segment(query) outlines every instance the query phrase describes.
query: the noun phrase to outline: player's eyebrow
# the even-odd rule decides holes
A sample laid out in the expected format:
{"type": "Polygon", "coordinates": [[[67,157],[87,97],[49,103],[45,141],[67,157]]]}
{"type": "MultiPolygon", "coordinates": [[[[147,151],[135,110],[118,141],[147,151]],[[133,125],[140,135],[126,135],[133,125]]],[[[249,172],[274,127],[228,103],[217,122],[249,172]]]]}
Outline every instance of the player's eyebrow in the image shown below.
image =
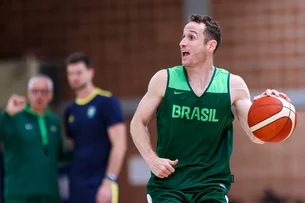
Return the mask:
{"type": "MultiPolygon", "coordinates": [[[[198,35],[198,33],[197,32],[193,30],[189,30],[189,32],[194,33],[192,34],[198,35]]],[[[185,32],[184,34],[183,32],[182,37],[185,36],[185,32]]]]}
{"type": "Polygon", "coordinates": [[[191,30],[189,31],[197,35],[197,32],[193,30],[191,30]]]}

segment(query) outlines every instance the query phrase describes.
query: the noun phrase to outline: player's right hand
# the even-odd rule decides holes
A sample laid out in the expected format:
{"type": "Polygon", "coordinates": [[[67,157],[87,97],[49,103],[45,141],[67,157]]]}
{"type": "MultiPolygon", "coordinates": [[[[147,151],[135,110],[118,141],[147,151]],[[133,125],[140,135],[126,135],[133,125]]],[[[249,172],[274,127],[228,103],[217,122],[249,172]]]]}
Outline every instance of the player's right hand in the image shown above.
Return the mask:
{"type": "Polygon", "coordinates": [[[13,95],[9,98],[6,108],[7,113],[12,116],[22,111],[24,108],[26,104],[26,98],[22,96],[17,95],[13,95]]]}
{"type": "Polygon", "coordinates": [[[177,159],[173,161],[168,159],[160,158],[158,157],[153,160],[148,164],[151,170],[154,174],[155,175],[160,178],[166,178],[170,175],[175,172],[174,166],[178,163],[178,159],[177,159]]]}

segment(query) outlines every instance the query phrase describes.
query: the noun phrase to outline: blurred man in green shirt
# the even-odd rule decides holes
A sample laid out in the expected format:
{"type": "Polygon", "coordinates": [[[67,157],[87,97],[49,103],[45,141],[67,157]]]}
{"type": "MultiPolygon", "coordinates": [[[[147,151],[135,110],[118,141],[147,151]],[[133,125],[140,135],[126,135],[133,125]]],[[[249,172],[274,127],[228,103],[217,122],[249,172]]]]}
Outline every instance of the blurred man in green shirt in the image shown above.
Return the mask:
{"type": "Polygon", "coordinates": [[[51,79],[44,75],[31,77],[28,84],[28,102],[24,96],[15,95],[11,96],[5,109],[0,113],[0,141],[3,145],[4,169],[5,173],[4,184],[4,191],[5,203],[60,203],[57,174],[57,163],[61,149],[61,123],[60,118],[51,112],[48,108],[48,106],[53,97],[53,83],[51,79]]]}

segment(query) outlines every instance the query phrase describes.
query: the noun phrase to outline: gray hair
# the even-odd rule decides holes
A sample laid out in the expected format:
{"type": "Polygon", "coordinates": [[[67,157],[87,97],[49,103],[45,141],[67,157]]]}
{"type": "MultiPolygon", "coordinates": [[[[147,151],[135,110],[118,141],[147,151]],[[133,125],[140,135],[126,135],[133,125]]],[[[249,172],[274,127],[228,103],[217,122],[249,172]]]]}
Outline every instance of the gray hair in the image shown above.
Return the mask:
{"type": "Polygon", "coordinates": [[[31,90],[33,87],[34,83],[36,80],[37,79],[43,79],[47,80],[48,84],[48,88],[49,90],[53,90],[54,86],[53,80],[48,76],[46,75],[41,74],[39,75],[38,75],[31,77],[28,83],[28,90],[31,90]]]}

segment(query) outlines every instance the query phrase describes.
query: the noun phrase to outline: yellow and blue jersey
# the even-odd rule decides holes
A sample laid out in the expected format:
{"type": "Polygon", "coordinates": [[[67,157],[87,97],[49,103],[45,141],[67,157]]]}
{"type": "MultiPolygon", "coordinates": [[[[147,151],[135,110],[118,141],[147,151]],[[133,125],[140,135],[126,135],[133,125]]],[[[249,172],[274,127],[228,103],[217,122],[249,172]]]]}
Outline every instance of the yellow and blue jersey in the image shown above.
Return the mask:
{"type": "Polygon", "coordinates": [[[68,105],[65,110],[64,117],[67,135],[73,139],[75,143],[75,148],[70,168],[70,197],[73,202],[87,202],[85,203],[95,202],[96,192],[102,181],[105,175],[111,148],[111,144],[107,132],[108,127],[120,123],[124,122],[124,116],[118,99],[110,92],[96,88],[93,93],[86,98],[82,99],[77,99],[68,105]]]}

